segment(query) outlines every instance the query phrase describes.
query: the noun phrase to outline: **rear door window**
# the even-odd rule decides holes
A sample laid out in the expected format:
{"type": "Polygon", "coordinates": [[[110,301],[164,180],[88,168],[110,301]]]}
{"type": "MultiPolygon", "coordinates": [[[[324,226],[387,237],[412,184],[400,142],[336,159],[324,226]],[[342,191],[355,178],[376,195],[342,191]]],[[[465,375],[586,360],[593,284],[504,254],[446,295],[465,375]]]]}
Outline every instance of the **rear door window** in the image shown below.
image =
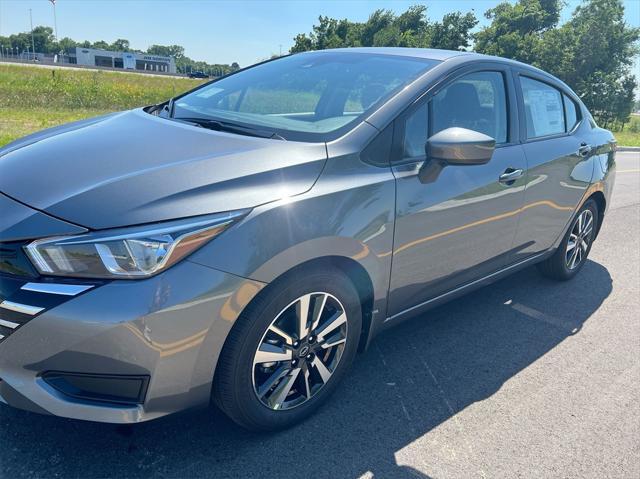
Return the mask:
{"type": "Polygon", "coordinates": [[[520,77],[524,103],[527,138],[530,139],[559,134],[566,132],[563,107],[562,95],[559,90],[545,83],[526,77],[520,77]]]}

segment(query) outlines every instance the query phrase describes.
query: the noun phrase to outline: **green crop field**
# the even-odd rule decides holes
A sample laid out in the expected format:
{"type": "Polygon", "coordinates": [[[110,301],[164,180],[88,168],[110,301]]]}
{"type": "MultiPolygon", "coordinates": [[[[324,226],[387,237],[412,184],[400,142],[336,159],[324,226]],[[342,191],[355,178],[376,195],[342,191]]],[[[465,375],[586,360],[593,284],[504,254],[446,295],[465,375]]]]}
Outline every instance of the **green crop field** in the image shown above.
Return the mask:
{"type": "Polygon", "coordinates": [[[76,120],[99,115],[108,112],[128,109],[160,102],[198,85],[203,81],[183,78],[154,76],[142,74],[113,72],[89,70],[85,71],[60,68],[54,69],[15,65],[0,65],[0,146],[32,132],[76,120]]]}
{"type": "MultiPolygon", "coordinates": [[[[200,84],[203,80],[169,77],[161,77],[141,74],[86,70],[54,69],[15,65],[0,65],[0,146],[35,131],[72,121],[99,115],[108,112],[128,109],[160,102],[200,84]]],[[[620,146],[640,146],[640,117],[634,115],[623,131],[614,132],[620,146]]],[[[283,109],[291,99],[283,98],[281,102],[283,109]]],[[[253,98],[250,100],[260,103],[262,98],[253,98]]],[[[297,105],[305,99],[296,98],[297,105]]],[[[314,104],[313,98],[309,98],[310,105],[314,104]]],[[[354,104],[355,109],[360,107],[354,104]]]]}

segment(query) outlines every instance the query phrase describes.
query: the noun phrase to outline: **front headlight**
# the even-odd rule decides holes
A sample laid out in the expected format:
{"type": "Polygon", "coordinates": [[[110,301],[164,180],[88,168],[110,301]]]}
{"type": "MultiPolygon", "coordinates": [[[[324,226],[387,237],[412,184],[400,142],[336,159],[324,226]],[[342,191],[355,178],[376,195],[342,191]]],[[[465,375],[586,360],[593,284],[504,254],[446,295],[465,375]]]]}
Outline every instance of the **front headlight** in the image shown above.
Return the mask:
{"type": "Polygon", "coordinates": [[[248,209],[230,213],[226,213],[156,225],[113,230],[68,237],[47,238],[34,241],[24,248],[31,261],[41,274],[50,275],[95,278],[132,279],[148,277],[166,269],[208,242],[248,213],[248,209]]]}

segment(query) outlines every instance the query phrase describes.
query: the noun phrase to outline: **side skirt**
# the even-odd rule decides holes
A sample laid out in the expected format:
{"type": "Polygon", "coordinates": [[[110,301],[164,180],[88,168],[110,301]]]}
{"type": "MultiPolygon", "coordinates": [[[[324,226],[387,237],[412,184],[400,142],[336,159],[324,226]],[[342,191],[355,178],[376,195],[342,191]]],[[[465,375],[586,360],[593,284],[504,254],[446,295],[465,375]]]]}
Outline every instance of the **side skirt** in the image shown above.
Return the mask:
{"type": "Polygon", "coordinates": [[[486,276],[460,286],[419,304],[413,306],[385,319],[383,323],[385,328],[402,321],[416,316],[435,307],[499,280],[535,263],[539,262],[554,254],[555,248],[549,250],[508,266],[486,276]]]}

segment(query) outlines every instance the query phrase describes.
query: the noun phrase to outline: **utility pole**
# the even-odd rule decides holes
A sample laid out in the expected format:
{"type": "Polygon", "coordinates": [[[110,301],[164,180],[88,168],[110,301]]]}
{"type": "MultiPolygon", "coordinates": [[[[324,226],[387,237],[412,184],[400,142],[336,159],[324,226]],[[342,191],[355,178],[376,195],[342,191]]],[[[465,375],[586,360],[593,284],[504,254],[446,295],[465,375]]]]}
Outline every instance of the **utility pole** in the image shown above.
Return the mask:
{"type": "Polygon", "coordinates": [[[35,50],[34,33],[33,28],[32,13],[32,9],[29,9],[30,19],[31,32],[32,48],[33,56],[35,62],[35,50]]]}

